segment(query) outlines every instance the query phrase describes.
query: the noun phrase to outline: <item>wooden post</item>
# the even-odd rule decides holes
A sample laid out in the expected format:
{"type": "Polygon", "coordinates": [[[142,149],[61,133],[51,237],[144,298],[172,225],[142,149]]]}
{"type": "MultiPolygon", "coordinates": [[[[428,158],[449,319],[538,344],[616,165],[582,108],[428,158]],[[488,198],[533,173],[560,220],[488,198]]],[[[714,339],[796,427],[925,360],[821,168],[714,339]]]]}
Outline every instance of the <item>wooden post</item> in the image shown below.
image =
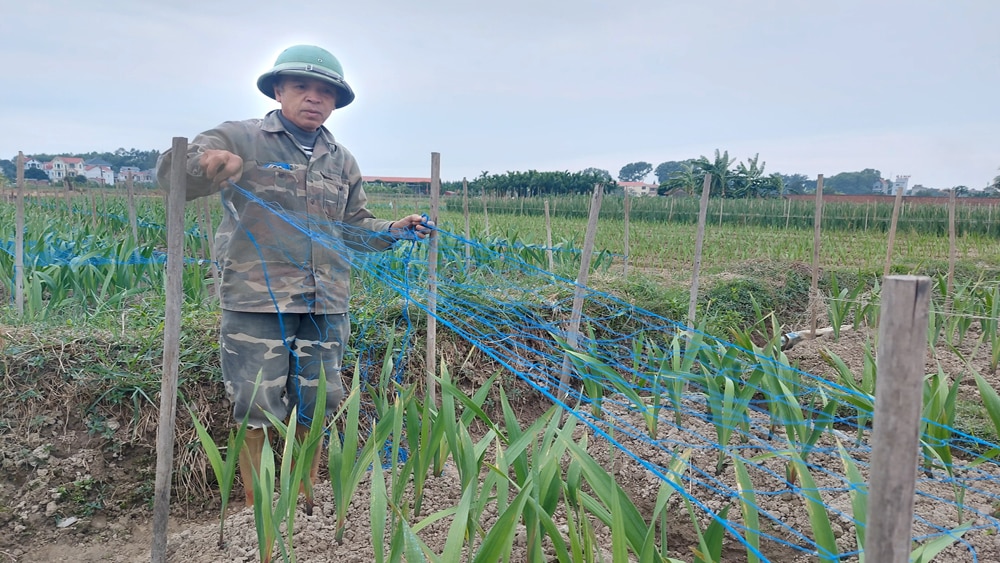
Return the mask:
{"type": "Polygon", "coordinates": [[[789,228],[790,218],[791,200],[786,200],[785,227],[786,231],[789,228]]]}
{"type": "Polygon", "coordinates": [[[718,200],[720,201],[719,218],[719,224],[720,228],[722,226],[723,216],[724,200],[724,196],[723,196],[718,200]]]}
{"type": "Polygon", "coordinates": [[[949,195],[949,263],[945,301],[945,313],[950,314],[951,305],[954,282],[954,272],[955,268],[957,251],[956,230],[956,190],[952,188],[949,195]]]}
{"type": "MultiPolygon", "coordinates": [[[[581,257],[581,263],[575,287],[573,305],[567,335],[567,341],[570,347],[574,349],[578,348],[580,326],[584,301],[584,295],[589,276],[589,270],[596,237],[597,226],[603,195],[603,188],[602,184],[596,184],[591,201],[589,216],[581,257]]],[[[571,361],[570,356],[566,354],[563,360],[558,397],[562,400],[567,396],[571,361]]]]}
{"type": "Polygon", "coordinates": [[[487,207],[487,198],[485,193],[483,193],[482,196],[484,219],[485,237],[489,238],[490,234],[490,229],[488,212],[487,207]]]}
{"type": "Polygon", "coordinates": [[[554,257],[552,247],[552,233],[550,216],[549,201],[546,199],[544,203],[545,225],[546,229],[546,252],[548,263],[548,270],[551,274],[555,269],[554,264],[554,257]]]}
{"type": "Polygon", "coordinates": [[[67,217],[69,221],[73,221],[73,214],[72,201],[71,186],[68,174],[70,173],[67,171],[63,179],[63,189],[65,204],[66,202],[67,217]]]}
{"type": "Polygon", "coordinates": [[[128,171],[126,180],[129,220],[133,238],[133,239],[138,246],[137,216],[135,199],[134,194],[133,177],[131,171],[128,171]]]}
{"type": "Polygon", "coordinates": [[[93,191],[88,188],[92,218],[91,223],[94,230],[96,231],[98,222],[97,219],[97,212],[96,197],[93,191]]]}
{"type": "MultiPolygon", "coordinates": [[[[429,240],[428,255],[428,295],[427,304],[428,310],[426,364],[427,374],[425,394],[428,406],[436,404],[436,387],[435,383],[436,365],[436,300],[438,241],[436,236],[431,236],[429,240]]],[[[440,153],[431,152],[430,220],[436,223],[438,219],[439,209],[440,181],[440,153]]]]}
{"type": "MultiPolygon", "coordinates": [[[[465,222],[465,230],[464,232],[466,241],[471,241],[470,226],[470,216],[468,200],[468,184],[467,179],[463,176],[463,211],[465,222]]],[[[465,246],[465,266],[467,270],[470,268],[471,260],[471,243],[467,242],[465,246]]]]}
{"type": "Polygon", "coordinates": [[[17,188],[15,230],[15,252],[14,273],[15,295],[15,305],[19,318],[24,315],[24,285],[25,281],[24,264],[24,235],[25,221],[24,190],[25,181],[24,176],[24,155],[20,150],[17,157],[16,180],[17,188]]]}
{"type": "Polygon", "coordinates": [[[919,429],[921,413],[931,286],[930,277],[892,276],[885,279],[882,286],[877,359],[878,384],[876,390],[871,457],[867,525],[864,552],[866,561],[884,563],[908,563],[911,550],[911,533],[919,452],[919,429]]]}
{"type": "Polygon", "coordinates": [[[699,276],[702,257],[702,253],[710,194],[711,189],[712,177],[710,173],[706,173],[703,183],[696,239],[694,262],[692,272],[692,280],[690,292],[689,305],[687,318],[688,326],[692,328],[696,328],[695,321],[696,308],[699,286],[699,276]]]}
{"type": "Polygon", "coordinates": [[[822,210],[823,174],[819,174],[817,179],[815,211],[814,216],[814,243],[813,260],[812,279],[810,295],[812,300],[811,309],[811,338],[815,338],[817,326],[818,308],[820,299],[819,294],[818,285],[820,262],[820,257],[822,210]]]}
{"type": "Polygon", "coordinates": [[[187,138],[174,136],[171,150],[173,156],[170,173],[170,188],[167,198],[167,248],[163,361],[163,376],[161,384],[159,420],[157,430],[157,458],[155,484],[152,554],[152,563],[166,562],[167,532],[169,513],[176,408],[181,310],[183,300],[184,216],[186,185],[186,168],[187,138]]]}
{"type": "Polygon", "coordinates": [[[629,266],[630,246],[629,236],[630,238],[630,220],[631,200],[627,190],[625,190],[624,203],[624,256],[625,254],[623,276],[627,278],[629,266]]]}
{"type": "Polygon", "coordinates": [[[896,191],[888,236],[886,260],[883,272],[883,279],[888,277],[890,270],[894,243],[902,201],[903,191],[902,186],[896,191]]]}

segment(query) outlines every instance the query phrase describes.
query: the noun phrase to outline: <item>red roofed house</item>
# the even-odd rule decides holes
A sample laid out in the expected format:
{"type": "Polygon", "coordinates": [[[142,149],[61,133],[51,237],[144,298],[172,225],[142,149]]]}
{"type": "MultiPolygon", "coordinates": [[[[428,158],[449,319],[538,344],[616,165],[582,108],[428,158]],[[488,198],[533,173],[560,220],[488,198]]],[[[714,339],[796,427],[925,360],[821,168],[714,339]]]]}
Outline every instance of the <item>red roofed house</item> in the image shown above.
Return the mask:
{"type": "Polygon", "coordinates": [[[101,185],[105,185],[109,186],[114,184],[114,172],[110,166],[100,165],[87,165],[83,174],[88,180],[92,180],[101,185]]]}
{"type": "Polygon", "coordinates": [[[48,162],[44,163],[42,167],[52,181],[60,181],[67,176],[83,175],[85,171],[83,158],[58,156],[48,162]]]}
{"type": "Polygon", "coordinates": [[[407,187],[412,189],[418,193],[429,193],[431,178],[407,177],[375,176],[363,176],[362,179],[363,184],[367,184],[385,187],[407,187]]]}

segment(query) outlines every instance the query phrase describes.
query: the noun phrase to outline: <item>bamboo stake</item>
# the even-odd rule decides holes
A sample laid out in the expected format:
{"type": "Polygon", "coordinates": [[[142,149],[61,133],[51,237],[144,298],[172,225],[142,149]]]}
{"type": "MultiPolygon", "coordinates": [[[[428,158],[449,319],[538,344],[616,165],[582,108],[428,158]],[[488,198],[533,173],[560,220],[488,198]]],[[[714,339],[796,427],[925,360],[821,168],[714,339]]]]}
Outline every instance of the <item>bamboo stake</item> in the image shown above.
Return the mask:
{"type": "Polygon", "coordinates": [[[892,255],[896,232],[902,201],[903,191],[902,187],[897,189],[895,197],[888,237],[886,261],[883,272],[883,279],[888,277],[890,271],[892,255]]]}
{"type": "Polygon", "coordinates": [[[209,198],[203,198],[203,204],[202,208],[204,216],[204,224],[206,228],[207,243],[209,251],[210,265],[210,272],[212,276],[217,300],[221,303],[221,283],[220,276],[214,243],[214,228],[211,213],[211,206],[209,198]]]}
{"type": "MultiPolygon", "coordinates": [[[[427,303],[428,313],[426,361],[426,388],[427,405],[436,405],[436,386],[435,382],[436,366],[436,324],[437,270],[438,242],[436,236],[431,236],[429,241],[428,256],[428,298],[427,303]]],[[[430,220],[436,223],[438,219],[439,209],[440,183],[440,153],[431,152],[430,220]]]]}
{"type": "Polygon", "coordinates": [[[68,174],[70,173],[67,171],[63,179],[64,195],[64,200],[66,205],[67,215],[68,220],[72,220],[72,215],[73,211],[72,206],[72,196],[70,188],[71,186],[68,174]]]}
{"type": "Polygon", "coordinates": [[[631,200],[626,189],[624,199],[624,253],[625,255],[623,276],[627,278],[629,266],[630,246],[629,238],[630,236],[630,220],[631,200]]]}
{"type": "Polygon", "coordinates": [[[884,279],[878,339],[877,366],[880,381],[876,388],[866,536],[864,550],[866,560],[882,563],[908,563],[910,554],[915,490],[919,452],[919,433],[928,324],[931,281],[928,277],[906,276],[892,276],[884,279]]]}
{"type": "Polygon", "coordinates": [[[96,197],[93,191],[89,189],[89,195],[91,211],[91,223],[96,232],[97,226],[97,210],[96,197]]]}
{"type": "Polygon", "coordinates": [[[949,266],[948,270],[945,309],[946,312],[950,311],[954,284],[954,275],[957,251],[956,236],[956,190],[952,188],[949,195],[949,266]]]}
{"type": "Polygon", "coordinates": [[[488,238],[490,235],[490,231],[489,218],[487,208],[487,198],[485,192],[482,196],[484,219],[485,236],[488,238]]]}
{"type": "Polygon", "coordinates": [[[811,334],[816,335],[819,299],[818,285],[820,260],[822,209],[823,175],[819,174],[817,180],[815,214],[814,212],[814,241],[813,262],[811,292],[812,303],[811,308],[811,334]]]}
{"type": "Polygon", "coordinates": [[[129,171],[127,175],[126,181],[128,205],[129,221],[132,233],[133,239],[137,245],[139,241],[138,237],[136,204],[135,200],[132,171],[129,171]]]}
{"type": "Polygon", "coordinates": [[[555,269],[554,264],[554,257],[552,247],[552,234],[549,204],[547,198],[544,202],[545,225],[546,229],[546,252],[548,263],[548,270],[551,274],[555,269]]]}
{"type": "Polygon", "coordinates": [[[695,248],[694,264],[692,270],[692,279],[687,319],[689,327],[696,328],[695,319],[696,307],[698,295],[699,281],[703,245],[711,187],[712,177],[710,173],[706,173],[704,180],[701,198],[695,248]]]}
{"type": "Polygon", "coordinates": [[[15,259],[14,269],[15,291],[15,305],[19,318],[24,316],[24,284],[25,280],[24,267],[24,235],[25,221],[24,190],[25,181],[24,176],[24,154],[19,150],[17,158],[16,181],[17,186],[16,207],[15,259]]]}
{"type": "MultiPolygon", "coordinates": [[[[463,211],[465,222],[465,230],[464,232],[466,241],[470,241],[471,241],[470,226],[470,216],[468,198],[468,184],[467,179],[463,176],[463,211]]],[[[470,267],[471,263],[471,242],[466,242],[465,247],[465,266],[467,271],[470,267]]]]}
{"type": "Polygon", "coordinates": [[[159,421],[157,429],[157,457],[154,500],[154,510],[152,556],[152,563],[166,562],[167,532],[169,512],[176,409],[181,307],[183,299],[184,213],[186,186],[186,168],[187,138],[174,136],[171,150],[173,155],[170,173],[170,188],[167,198],[167,230],[166,295],[163,356],[163,376],[161,384],[159,421]]]}
{"type": "MultiPolygon", "coordinates": [[[[573,305],[567,335],[567,343],[574,350],[578,349],[579,335],[585,291],[589,276],[590,265],[596,236],[597,225],[603,196],[603,185],[596,184],[592,196],[589,215],[581,257],[581,263],[575,287],[573,305]]],[[[568,393],[568,384],[570,373],[570,357],[567,353],[563,359],[559,395],[560,400],[564,400],[568,393]]]]}

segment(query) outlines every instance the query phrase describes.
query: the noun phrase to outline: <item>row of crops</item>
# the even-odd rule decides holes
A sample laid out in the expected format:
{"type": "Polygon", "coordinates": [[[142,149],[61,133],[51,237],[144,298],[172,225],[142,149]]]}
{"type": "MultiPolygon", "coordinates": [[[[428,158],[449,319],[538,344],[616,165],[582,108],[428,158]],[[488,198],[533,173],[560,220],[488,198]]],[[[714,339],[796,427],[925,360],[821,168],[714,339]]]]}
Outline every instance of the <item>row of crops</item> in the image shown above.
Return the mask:
{"type": "MultiPolygon", "coordinates": [[[[710,224],[773,229],[810,229],[814,227],[815,202],[806,200],[788,200],[775,198],[738,200],[713,198],[709,202],[707,217],[710,224]]],[[[894,203],[881,202],[866,203],[825,202],[823,206],[823,229],[834,230],[887,232],[890,228],[894,203]]],[[[700,201],[693,197],[632,197],[630,201],[630,219],[652,222],[697,223],[700,210],[700,201]]],[[[903,200],[898,219],[898,229],[937,236],[947,236],[949,229],[949,211],[946,199],[940,204],[910,204],[903,200]]],[[[1000,238],[1000,205],[957,205],[956,210],[956,230],[961,235],[982,235],[1000,238]]],[[[540,216],[544,214],[544,201],[540,198],[489,198],[472,203],[472,209],[477,212],[485,206],[490,213],[524,216],[540,216]]],[[[552,217],[584,219],[589,215],[590,196],[566,196],[549,199],[549,212],[552,217]]],[[[603,218],[623,218],[625,214],[624,198],[620,196],[605,197],[601,212],[603,218]]],[[[461,197],[447,197],[444,202],[449,211],[462,212],[464,204],[461,197]]]]}
{"type": "MultiPolygon", "coordinates": [[[[606,293],[588,290],[579,348],[568,347],[564,335],[578,253],[571,241],[551,250],[526,233],[537,232],[538,216],[509,214],[526,228],[486,236],[478,217],[470,240],[453,234],[455,227],[440,231],[438,322],[499,371],[528,384],[573,415],[568,423],[553,410],[536,421],[519,421],[503,394],[496,398],[490,380],[469,397],[452,385],[443,366],[441,407],[420,402],[414,381],[390,384],[410,342],[392,342],[382,331],[364,332],[386,355],[371,375],[369,395],[377,412],[374,438],[364,444],[331,441],[330,483],[345,511],[369,466],[385,479],[371,479],[370,523],[380,560],[451,560],[446,555],[461,552],[471,561],[500,561],[522,545],[528,560],[593,561],[603,557],[618,560],[709,562],[737,550],[746,561],[781,561],[806,553],[824,562],[858,558],[866,523],[866,477],[877,368],[873,342],[868,344],[860,371],[833,354],[827,356],[837,378],[822,378],[792,368],[780,345],[783,327],[762,309],[756,326],[719,337],[685,327],[606,293]],[[611,444],[618,457],[658,478],[651,506],[617,481],[593,443],[611,444]],[[459,505],[429,514],[421,513],[421,495],[445,462],[457,465],[463,493],[459,505]],[[449,527],[445,545],[431,545],[420,531],[444,522],[449,527]],[[561,386],[564,358],[570,358],[573,384],[568,391],[561,386]],[[502,416],[494,421],[483,408],[488,400],[500,401],[502,416]],[[677,543],[680,528],[690,529],[691,543],[677,543]],[[548,251],[555,250],[555,272],[549,272],[548,251]],[[489,429],[473,439],[473,425],[489,429]],[[388,463],[370,465],[379,454],[388,463]],[[581,422],[591,433],[574,432],[581,422]]],[[[925,379],[915,560],[928,561],[938,554],[951,560],[974,553],[985,532],[1000,530],[992,510],[1000,499],[995,442],[1000,430],[1000,399],[985,379],[999,359],[1000,286],[993,280],[970,278],[951,284],[939,277],[927,335],[931,350],[943,344],[963,351],[969,367],[964,376],[939,370],[925,379]],[[980,419],[993,426],[985,440],[957,425],[972,403],[978,406],[980,419]]],[[[82,313],[95,317],[127,306],[142,292],[162,292],[163,214],[158,201],[146,201],[139,241],[133,239],[119,200],[110,197],[96,208],[80,197],[73,207],[42,201],[29,205],[26,233],[26,319],[42,319],[82,313]]],[[[403,243],[394,252],[356,257],[358,317],[419,321],[426,298],[426,257],[422,245],[403,243]]],[[[274,465],[275,480],[258,483],[279,495],[277,504],[257,507],[262,556],[283,532],[290,538],[277,552],[294,552],[292,498],[298,489],[291,466],[274,465]]],[[[863,281],[845,288],[832,284],[825,299],[827,320],[832,327],[874,325],[879,309],[879,285],[863,281]]],[[[211,305],[214,293],[203,232],[193,208],[188,219],[184,294],[190,308],[211,305]]],[[[0,275],[12,281],[12,231],[0,255],[0,275]]],[[[609,271],[622,255],[605,251],[594,267],[609,271]]],[[[648,240],[632,251],[632,258],[663,247],[648,240]]],[[[210,456],[223,488],[226,459],[210,456]]],[[[12,226],[12,206],[0,207],[0,224],[12,226]]],[[[996,259],[989,246],[979,246],[979,258],[996,259]]],[[[453,213],[440,224],[461,225],[461,216],[453,213]]],[[[357,410],[356,393],[344,408],[357,410]]]]}

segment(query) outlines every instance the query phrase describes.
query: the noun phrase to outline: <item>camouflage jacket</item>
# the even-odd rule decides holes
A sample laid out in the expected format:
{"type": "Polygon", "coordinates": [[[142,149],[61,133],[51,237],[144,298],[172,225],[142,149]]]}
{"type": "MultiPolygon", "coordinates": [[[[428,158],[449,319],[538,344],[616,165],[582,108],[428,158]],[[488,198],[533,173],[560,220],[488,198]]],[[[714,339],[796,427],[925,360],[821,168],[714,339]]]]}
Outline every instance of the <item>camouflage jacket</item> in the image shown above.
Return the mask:
{"type": "MultiPolygon", "coordinates": [[[[387,249],[396,240],[387,233],[392,221],[377,219],[369,211],[358,165],[352,154],[336,142],[324,126],[309,158],[277,118],[276,109],[261,119],[227,122],[200,134],[189,144],[186,163],[188,200],[222,191],[223,218],[215,235],[215,245],[222,272],[221,307],[232,311],[334,314],[347,312],[350,290],[350,250],[374,251],[387,249]],[[199,165],[200,156],[207,149],[224,149],[239,155],[244,161],[243,174],[237,185],[212,186],[199,165]]],[[[168,149],[157,164],[158,185],[168,190],[172,154],[168,149]]]]}

